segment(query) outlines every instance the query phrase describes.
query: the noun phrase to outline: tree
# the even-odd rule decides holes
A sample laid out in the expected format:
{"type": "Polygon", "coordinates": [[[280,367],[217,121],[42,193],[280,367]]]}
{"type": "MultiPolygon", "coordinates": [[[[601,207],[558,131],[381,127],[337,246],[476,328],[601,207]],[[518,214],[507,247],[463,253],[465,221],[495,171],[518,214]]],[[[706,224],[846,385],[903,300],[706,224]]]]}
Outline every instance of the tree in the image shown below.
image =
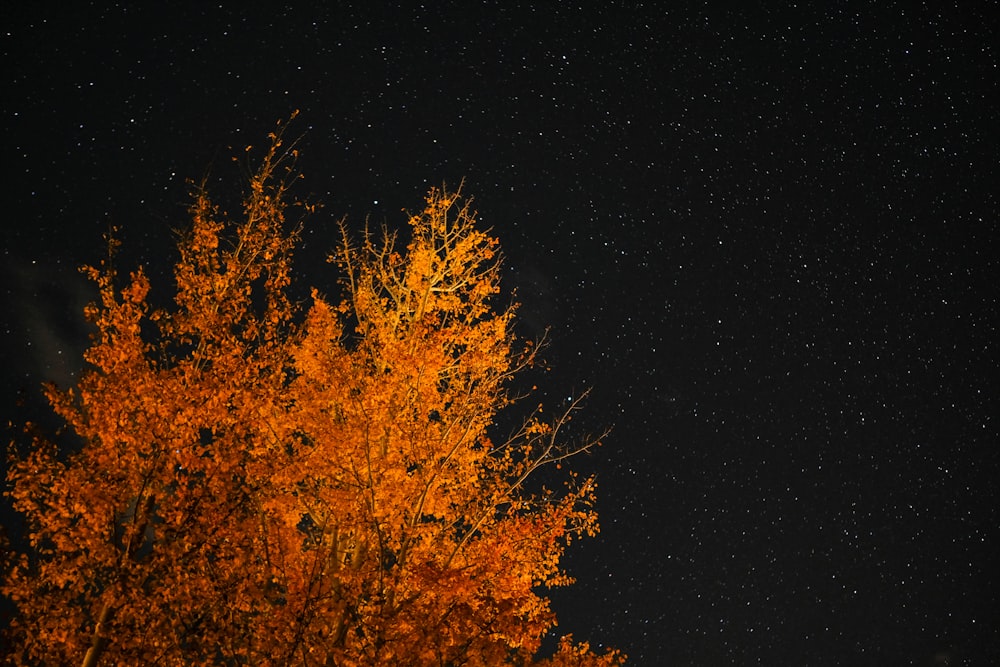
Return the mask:
{"type": "MultiPolygon", "coordinates": [[[[8,495],[29,524],[29,551],[14,558],[1,590],[18,608],[7,638],[16,664],[530,665],[555,620],[543,590],[571,582],[559,564],[566,544],[597,531],[593,479],[568,474],[560,490],[537,483],[535,474],[597,444],[593,437],[569,446],[561,430],[579,407],[579,400],[548,422],[537,409],[509,439],[493,439],[495,418],[515,401],[510,380],[536,360],[537,347],[512,335],[515,307],[496,310],[500,260],[496,239],[478,227],[470,202],[457,191],[431,189],[422,212],[409,218],[411,237],[404,249],[394,235],[366,232],[356,245],[341,223],[341,240],[331,259],[342,269],[344,297],[336,303],[314,290],[307,305],[290,298],[291,258],[299,233],[287,225],[296,151],[284,145],[280,123],[258,170],[251,176],[239,222],[229,222],[202,187],[195,193],[191,228],[179,242],[174,307],[153,308],[149,280],[141,268],[121,282],[110,259],[84,271],[96,282],[101,300],[85,311],[96,332],[85,357],[89,367],[69,391],[47,386],[47,397],[82,444],[69,455],[38,433],[10,466],[8,495]]],[[[540,664],[611,665],[623,660],[617,652],[600,655],[564,636],[556,655],[540,664]]]]}

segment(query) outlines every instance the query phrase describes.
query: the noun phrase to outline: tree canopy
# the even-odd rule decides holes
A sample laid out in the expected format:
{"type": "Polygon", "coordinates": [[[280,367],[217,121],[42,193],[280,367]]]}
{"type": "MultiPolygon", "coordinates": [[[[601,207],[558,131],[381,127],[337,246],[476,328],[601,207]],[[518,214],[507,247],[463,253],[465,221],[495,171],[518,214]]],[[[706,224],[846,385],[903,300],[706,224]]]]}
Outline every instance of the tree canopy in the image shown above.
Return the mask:
{"type": "Polygon", "coordinates": [[[493,665],[500,664],[613,665],[624,660],[616,651],[600,655],[564,636],[554,656],[538,658],[541,643],[556,621],[544,590],[572,582],[559,563],[568,543],[596,532],[595,479],[570,473],[565,459],[596,444],[598,439],[567,440],[563,429],[580,402],[548,419],[535,409],[509,437],[495,434],[497,416],[516,402],[511,380],[535,361],[538,347],[513,335],[516,306],[497,307],[501,260],[497,240],[481,227],[462,189],[431,189],[422,211],[409,217],[409,239],[367,230],[356,241],[342,222],[331,258],[343,275],[342,296],[333,300],[316,290],[300,304],[290,295],[298,230],[290,224],[296,152],[279,125],[247,188],[241,213],[230,217],[197,188],[175,267],[176,295],[171,307],[152,306],[150,280],[142,269],[120,277],[109,260],[84,270],[97,284],[100,299],[84,312],[95,328],[84,371],[73,388],[46,387],[47,398],[81,444],[69,453],[29,426],[32,442],[15,447],[6,491],[28,525],[28,548],[8,563],[1,591],[17,608],[6,638],[13,664],[493,665]],[[550,465],[565,483],[542,485],[535,473],[550,465]]]}

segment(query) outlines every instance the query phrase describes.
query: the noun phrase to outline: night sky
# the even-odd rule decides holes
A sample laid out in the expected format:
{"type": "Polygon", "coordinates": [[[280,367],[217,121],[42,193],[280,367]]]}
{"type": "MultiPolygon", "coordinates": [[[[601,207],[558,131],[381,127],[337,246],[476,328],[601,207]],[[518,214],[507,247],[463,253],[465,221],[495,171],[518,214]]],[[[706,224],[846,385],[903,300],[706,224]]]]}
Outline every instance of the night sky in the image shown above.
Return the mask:
{"type": "Polygon", "coordinates": [[[238,202],[247,145],[263,146],[276,121],[299,109],[289,135],[302,135],[298,194],[325,206],[307,221],[298,265],[302,283],[335,292],[337,271],[321,261],[336,241],[335,222],[403,225],[430,186],[462,181],[508,258],[504,284],[523,302],[520,333],[535,337],[550,325],[549,374],[537,379],[550,406],[593,387],[578,429],[614,428],[603,447],[577,465],[599,475],[602,534],[573,546],[565,563],[579,583],[554,594],[561,632],[627,652],[636,665],[1000,665],[1000,462],[998,410],[1000,53],[994,3],[804,3],[773,11],[730,3],[435,2],[400,10],[332,2],[254,11],[243,4],[53,9],[8,2],[2,23],[3,267],[2,349],[4,421],[41,415],[40,381],[72,382],[88,337],[81,310],[94,291],[74,268],[105,256],[102,234],[113,224],[122,231],[121,269],[145,263],[163,300],[170,296],[174,230],[185,227],[191,180],[203,179],[223,202],[238,202]]]}

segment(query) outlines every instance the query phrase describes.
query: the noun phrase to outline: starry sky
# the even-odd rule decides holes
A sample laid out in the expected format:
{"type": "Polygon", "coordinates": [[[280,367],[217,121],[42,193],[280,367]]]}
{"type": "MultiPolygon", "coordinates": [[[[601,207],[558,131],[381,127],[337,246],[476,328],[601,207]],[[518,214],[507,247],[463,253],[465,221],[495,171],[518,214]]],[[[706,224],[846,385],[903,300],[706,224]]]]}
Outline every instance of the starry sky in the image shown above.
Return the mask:
{"type": "Polygon", "coordinates": [[[190,179],[203,179],[222,201],[237,201],[246,145],[261,146],[276,121],[299,109],[300,195],[325,206],[308,220],[298,264],[304,281],[333,291],[337,274],[321,261],[334,242],[337,219],[402,225],[430,186],[461,181],[505,249],[505,284],[522,303],[520,332],[535,337],[550,325],[549,373],[539,379],[546,402],[556,405],[593,387],[578,429],[614,428],[604,446],[577,466],[599,475],[602,534],[572,547],[565,563],[579,583],[553,595],[562,633],[626,651],[636,665],[1000,665],[998,342],[1000,265],[998,215],[998,25],[989,3],[846,2],[756,3],[670,2],[439,2],[429,3],[305,3],[248,10],[245,3],[84,4],[66,10],[29,2],[8,6],[0,33],[4,180],[2,355],[4,416],[13,420],[41,415],[40,381],[73,382],[87,338],[80,309],[94,294],[74,267],[104,257],[103,232],[120,227],[122,269],[143,263],[166,295],[176,229],[184,226],[190,179]]]}

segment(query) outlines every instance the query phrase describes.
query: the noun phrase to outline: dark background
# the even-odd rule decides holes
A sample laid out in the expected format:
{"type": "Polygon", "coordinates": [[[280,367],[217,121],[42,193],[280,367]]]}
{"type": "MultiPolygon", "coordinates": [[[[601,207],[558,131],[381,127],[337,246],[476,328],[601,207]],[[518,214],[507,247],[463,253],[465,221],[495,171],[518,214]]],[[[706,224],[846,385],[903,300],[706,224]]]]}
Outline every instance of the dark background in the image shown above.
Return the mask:
{"type": "Polygon", "coordinates": [[[406,8],[332,2],[251,10],[238,3],[149,3],[151,7],[5,7],[2,31],[3,281],[3,415],[16,421],[44,416],[40,381],[73,382],[88,335],[80,311],[93,292],[74,267],[104,257],[102,234],[113,224],[122,230],[121,269],[146,264],[162,299],[170,294],[174,233],[185,224],[190,180],[204,178],[222,201],[238,202],[247,145],[263,146],[275,121],[301,109],[291,134],[302,134],[299,195],[326,205],[308,221],[299,266],[304,283],[336,291],[336,272],[321,261],[334,242],[337,219],[401,226],[431,185],[464,181],[507,256],[506,285],[523,301],[521,332],[531,337],[553,326],[543,389],[552,406],[594,387],[578,428],[615,427],[604,447],[578,465],[599,475],[602,535],[572,547],[566,564],[580,582],[554,595],[562,632],[626,651],[637,665],[1000,665],[997,381],[998,267],[998,32],[993,3],[802,3],[776,10],[726,3],[402,3],[406,8]]]}

